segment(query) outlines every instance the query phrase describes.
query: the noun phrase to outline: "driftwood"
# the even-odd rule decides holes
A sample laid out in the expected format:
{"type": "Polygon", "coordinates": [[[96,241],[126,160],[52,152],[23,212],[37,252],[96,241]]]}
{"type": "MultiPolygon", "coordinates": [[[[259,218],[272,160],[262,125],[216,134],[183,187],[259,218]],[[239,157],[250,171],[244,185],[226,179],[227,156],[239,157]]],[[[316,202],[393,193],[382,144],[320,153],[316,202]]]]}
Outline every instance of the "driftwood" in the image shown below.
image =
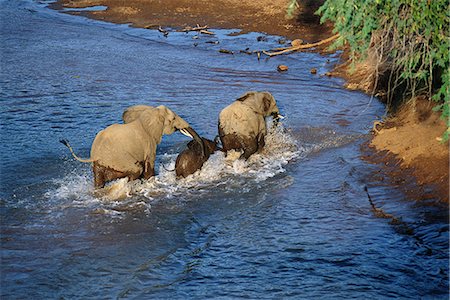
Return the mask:
{"type": "Polygon", "coordinates": [[[163,33],[164,36],[167,37],[169,33],[168,31],[164,29],[160,26],[159,25],[158,31],[162,33],[163,33]]]}
{"type": "Polygon", "coordinates": [[[206,30],[208,29],[208,25],[202,26],[201,27],[198,23],[196,27],[187,26],[183,29],[180,31],[184,32],[197,31],[206,30]]]}
{"type": "Polygon", "coordinates": [[[198,23],[196,27],[187,26],[181,30],[179,31],[184,32],[188,32],[195,31],[199,32],[203,34],[213,35],[216,33],[206,30],[208,29],[208,25],[202,26],[201,27],[198,23]]]}
{"type": "MultiPolygon", "coordinates": [[[[215,33],[207,30],[209,25],[201,26],[197,24],[197,26],[195,27],[188,26],[181,30],[179,30],[177,31],[186,32],[195,31],[200,33],[203,34],[211,35],[215,35],[215,33]]],[[[162,33],[166,38],[170,32],[166,30],[159,26],[158,31],[162,33]]],[[[145,26],[145,28],[150,29],[155,27],[159,25],[155,25],[151,24],[152,25],[145,26]]]]}
{"type": "Polygon", "coordinates": [[[215,35],[215,33],[207,30],[200,30],[199,32],[203,34],[211,35],[215,35]]]}
{"type": "Polygon", "coordinates": [[[277,48],[278,51],[268,52],[270,51],[262,51],[265,55],[269,56],[269,57],[283,54],[300,50],[314,47],[331,42],[332,41],[339,37],[339,34],[337,34],[333,36],[318,42],[309,44],[302,44],[285,48],[277,48]]]}
{"type": "Polygon", "coordinates": [[[220,48],[219,53],[230,54],[234,54],[234,52],[226,49],[221,49],[220,48]]]}
{"type": "Polygon", "coordinates": [[[149,25],[145,25],[144,28],[147,29],[154,29],[160,27],[160,25],[158,24],[147,24],[149,25]]]}

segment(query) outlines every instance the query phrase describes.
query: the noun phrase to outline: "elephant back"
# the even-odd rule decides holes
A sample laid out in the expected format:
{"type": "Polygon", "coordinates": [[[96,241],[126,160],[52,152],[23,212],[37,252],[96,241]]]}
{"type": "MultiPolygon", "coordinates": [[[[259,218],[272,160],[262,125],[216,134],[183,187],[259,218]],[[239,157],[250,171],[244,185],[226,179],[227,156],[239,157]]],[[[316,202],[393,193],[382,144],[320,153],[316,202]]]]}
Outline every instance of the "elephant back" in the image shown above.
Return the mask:
{"type": "Polygon", "coordinates": [[[116,171],[125,172],[141,173],[143,169],[142,162],[149,157],[155,159],[157,142],[152,139],[149,139],[143,131],[133,123],[130,124],[114,124],[99,132],[94,140],[91,150],[91,159],[95,160],[99,165],[110,168],[116,171]]]}
{"type": "Polygon", "coordinates": [[[248,136],[256,136],[260,130],[266,130],[260,127],[265,125],[263,115],[258,114],[244,103],[245,102],[236,101],[223,109],[219,116],[219,126],[223,131],[224,134],[231,134],[236,133],[239,135],[248,136]]]}
{"type": "Polygon", "coordinates": [[[153,109],[154,107],[146,105],[135,105],[129,107],[124,111],[122,115],[122,119],[125,124],[130,123],[138,119],[143,111],[145,111],[149,109],[153,109]]]}

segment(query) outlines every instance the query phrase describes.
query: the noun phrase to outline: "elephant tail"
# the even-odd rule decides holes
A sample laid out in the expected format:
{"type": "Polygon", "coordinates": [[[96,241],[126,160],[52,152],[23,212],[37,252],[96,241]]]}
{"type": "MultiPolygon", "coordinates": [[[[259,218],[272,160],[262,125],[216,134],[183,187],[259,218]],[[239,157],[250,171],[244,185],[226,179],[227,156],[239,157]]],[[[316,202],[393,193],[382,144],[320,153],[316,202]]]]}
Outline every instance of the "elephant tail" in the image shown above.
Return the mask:
{"type": "Polygon", "coordinates": [[[95,161],[90,158],[88,159],[84,159],[77,156],[74,152],[68,141],[69,140],[63,139],[59,141],[66,146],[70,151],[73,157],[77,160],[81,162],[87,163],[91,163],[95,161]]]}

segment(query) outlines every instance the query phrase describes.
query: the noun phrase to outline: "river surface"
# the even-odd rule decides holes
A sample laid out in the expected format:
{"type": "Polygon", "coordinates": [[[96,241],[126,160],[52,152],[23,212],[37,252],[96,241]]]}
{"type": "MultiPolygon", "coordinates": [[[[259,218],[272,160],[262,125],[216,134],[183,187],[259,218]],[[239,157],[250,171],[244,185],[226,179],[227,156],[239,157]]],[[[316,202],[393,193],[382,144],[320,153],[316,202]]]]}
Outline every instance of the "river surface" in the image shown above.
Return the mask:
{"type": "Polygon", "coordinates": [[[24,1],[0,1],[1,97],[1,299],[112,299],[116,298],[151,299],[351,299],[448,299],[448,210],[429,201],[414,202],[388,181],[379,179],[380,167],[361,160],[361,145],[369,138],[367,134],[373,121],[383,115],[383,105],[364,94],[342,89],[343,80],[322,76],[338,60],[338,54],[324,57],[313,53],[299,53],[267,59],[238,52],[245,49],[258,50],[278,47],[279,36],[256,40],[262,34],[229,35],[233,30],[213,30],[217,35],[196,37],[195,33],[170,33],[167,38],[157,31],[100,22],[51,10],[43,2],[24,1]],[[244,162],[215,153],[201,171],[183,180],[177,180],[171,170],[177,155],[189,140],[178,132],[164,137],[157,151],[156,177],[146,182],[115,182],[108,196],[94,197],[90,167],[73,159],[59,140],[66,137],[80,156],[87,157],[96,133],[110,124],[119,123],[124,108],[135,104],[166,105],[188,121],[201,135],[212,139],[217,133],[217,118],[220,110],[248,90],[264,90],[273,93],[285,118],[281,126],[270,132],[265,151],[244,162]],[[364,189],[366,185],[374,204],[385,215],[375,213],[364,189]],[[288,64],[289,71],[281,74],[275,70],[278,64],[288,64]],[[234,51],[234,55],[219,52],[221,48],[234,51]],[[309,74],[312,67],[319,69],[317,75],[309,74]]]}

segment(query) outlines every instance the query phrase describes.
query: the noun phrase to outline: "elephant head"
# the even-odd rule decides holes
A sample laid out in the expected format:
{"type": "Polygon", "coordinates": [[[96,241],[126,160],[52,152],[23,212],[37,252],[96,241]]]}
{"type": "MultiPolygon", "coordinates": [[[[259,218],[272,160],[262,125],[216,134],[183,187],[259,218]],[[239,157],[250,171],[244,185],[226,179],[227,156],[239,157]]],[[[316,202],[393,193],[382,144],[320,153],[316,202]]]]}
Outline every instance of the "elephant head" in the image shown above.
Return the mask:
{"type": "Polygon", "coordinates": [[[280,114],[276,101],[272,94],[268,92],[263,92],[249,91],[244,94],[237,99],[236,100],[244,103],[248,106],[252,108],[255,112],[264,116],[264,117],[271,116],[276,120],[283,118],[280,114]]]}
{"type": "Polygon", "coordinates": [[[122,118],[125,124],[134,121],[140,117],[145,119],[144,123],[150,124],[153,120],[153,118],[158,117],[163,123],[163,129],[162,133],[167,135],[171,134],[175,131],[179,130],[183,134],[195,140],[199,145],[202,154],[205,155],[205,148],[202,140],[196,132],[188,123],[167,107],[162,105],[155,108],[151,106],[145,105],[136,105],[128,108],[123,112],[122,118]],[[158,110],[158,115],[153,114],[148,112],[154,109],[158,110]]]}
{"type": "Polygon", "coordinates": [[[146,105],[135,105],[129,107],[124,111],[122,115],[122,119],[125,124],[127,123],[131,123],[131,122],[136,120],[140,116],[142,112],[149,109],[153,109],[154,107],[146,105]]]}

